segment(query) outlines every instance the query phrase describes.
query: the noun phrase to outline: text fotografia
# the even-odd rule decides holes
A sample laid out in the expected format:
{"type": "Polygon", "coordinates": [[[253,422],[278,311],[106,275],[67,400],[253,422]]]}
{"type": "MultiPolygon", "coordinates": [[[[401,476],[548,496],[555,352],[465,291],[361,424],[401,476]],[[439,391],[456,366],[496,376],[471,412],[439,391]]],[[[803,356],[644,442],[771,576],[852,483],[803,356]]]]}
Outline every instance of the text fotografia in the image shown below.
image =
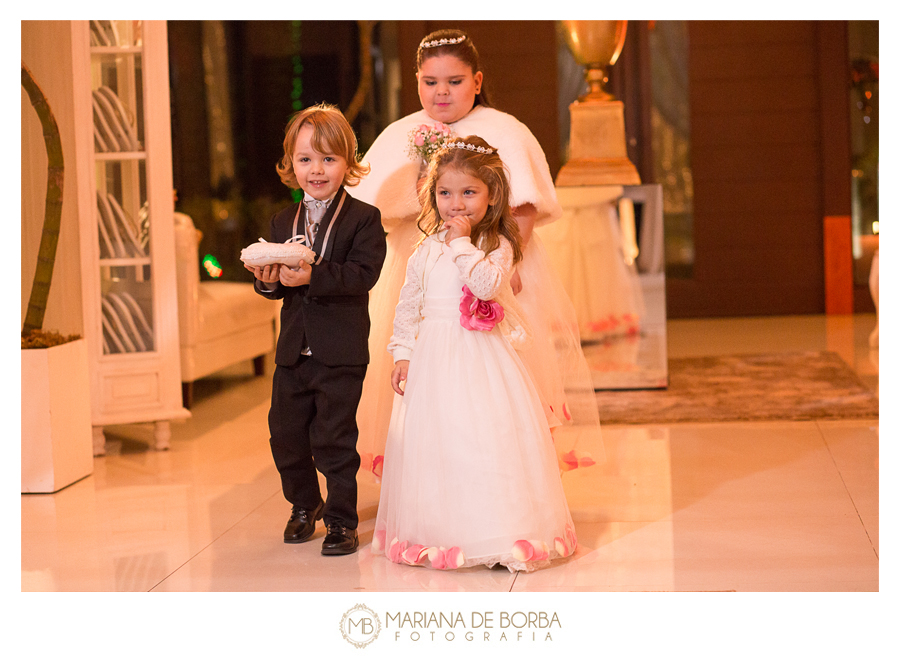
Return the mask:
{"type": "Polygon", "coordinates": [[[386,612],[384,630],[392,633],[394,640],[429,641],[553,641],[552,631],[562,628],[557,613],[527,611],[473,612],[466,616],[460,612],[451,613],[435,612],[386,612]]]}

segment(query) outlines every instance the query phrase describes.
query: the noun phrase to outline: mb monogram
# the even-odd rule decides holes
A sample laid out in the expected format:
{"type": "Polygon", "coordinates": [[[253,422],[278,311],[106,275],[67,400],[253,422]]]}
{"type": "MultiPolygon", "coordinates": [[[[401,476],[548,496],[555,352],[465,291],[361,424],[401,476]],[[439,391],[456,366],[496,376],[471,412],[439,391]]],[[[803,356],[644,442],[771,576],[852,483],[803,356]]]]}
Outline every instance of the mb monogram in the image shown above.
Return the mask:
{"type": "Polygon", "coordinates": [[[365,605],[357,604],[343,615],[340,624],[341,633],[346,640],[358,648],[365,647],[376,639],[381,629],[381,623],[377,614],[365,605]]]}

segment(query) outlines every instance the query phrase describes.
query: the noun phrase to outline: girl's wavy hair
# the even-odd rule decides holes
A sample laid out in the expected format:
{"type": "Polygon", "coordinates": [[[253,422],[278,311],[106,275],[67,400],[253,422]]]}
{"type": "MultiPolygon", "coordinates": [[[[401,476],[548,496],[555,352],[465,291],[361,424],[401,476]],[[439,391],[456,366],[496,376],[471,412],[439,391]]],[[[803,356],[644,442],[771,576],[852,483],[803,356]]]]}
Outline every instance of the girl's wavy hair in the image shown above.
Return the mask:
{"type": "Polygon", "coordinates": [[[489,107],[493,107],[486,89],[486,82],[479,55],[472,40],[465,32],[455,29],[440,29],[429,34],[420,42],[416,56],[416,70],[420,71],[424,62],[429,58],[448,55],[452,55],[470,66],[473,75],[481,70],[483,74],[480,92],[476,94],[474,104],[489,107]],[[462,40],[457,43],[425,47],[424,44],[441,39],[462,40]]]}
{"type": "Polygon", "coordinates": [[[464,138],[451,139],[449,143],[460,142],[491,149],[493,153],[481,153],[463,148],[445,146],[433,156],[420,195],[422,209],[416,223],[423,234],[422,240],[443,230],[443,222],[437,207],[436,188],[441,175],[449,169],[455,169],[479,179],[487,186],[489,194],[489,205],[483,219],[472,227],[471,241],[487,254],[499,247],[501,235],[507,238],[513,247],[514,263],[518,263],[522,258],[522,249],[518,225],[512,214],[509,202],[510,188],[505,167],[496,149],[480,137],[472,135],[464,138]]]}
{"type": "Polygon", "coordinates": [[[346,160],[348,166],[344,176],[343,185],[352,186],[358,184],[362,177],[369,173],[370,167],[361,163],[357,150],[357,140],[352,128],[337,106],[322,103],[307,108],[291,116],[286,127],[283,145],[284,153],[276,168],[283,183],[293,189],[300,189],[293,166],[292,160],[298,134],[303,125],[310,124],[313,128],[311,143],[314,150],[323,154],[333,154],[341,156],[346,160]]]}

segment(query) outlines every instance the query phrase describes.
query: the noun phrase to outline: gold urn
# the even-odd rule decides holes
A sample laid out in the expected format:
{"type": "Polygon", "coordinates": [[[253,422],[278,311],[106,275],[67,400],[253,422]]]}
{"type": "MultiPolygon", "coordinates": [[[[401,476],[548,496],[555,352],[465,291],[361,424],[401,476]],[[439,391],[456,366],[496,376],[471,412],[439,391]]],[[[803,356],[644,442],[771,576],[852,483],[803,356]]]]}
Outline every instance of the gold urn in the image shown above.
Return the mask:
{"type": "Polygon", "coordinates": [[[561,168],[556,180],[557,186],[632,185],[640,184],[639,174],[627,156],[623,103],[604,90],[603,85],[607,80],[606,69],[616,62],[623,48],[628,21],[607,21],[574,20],[560,22],[560,27],[569,48],[578,63],[585,67],[585,76],[589,90],[569,106],[571,121],[568,162],[561,168]]]}
{"type": "Polygon", "coordinates": [[[587,92],[578,98],[579,102],[611,101],[614,97],[603,89],[603,85],[607,82],[606,69],[616,63],[624,45],[628,21],[560,20],[560,27],[568,47],[577,62],[585,68],[585,78],[589,88],[587,92]]]}

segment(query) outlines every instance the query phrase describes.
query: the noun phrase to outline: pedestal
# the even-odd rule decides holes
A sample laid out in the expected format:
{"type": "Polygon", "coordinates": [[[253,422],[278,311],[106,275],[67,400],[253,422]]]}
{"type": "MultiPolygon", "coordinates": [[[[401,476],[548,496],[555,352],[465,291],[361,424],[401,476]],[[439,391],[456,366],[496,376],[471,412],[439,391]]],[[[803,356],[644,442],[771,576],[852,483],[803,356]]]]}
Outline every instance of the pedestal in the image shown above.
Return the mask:
{"type": "Polygon", "coordinates": [[[627,156],[624,119],[624,104],[619,101],[577,102],[570,105],[571,129],[568,161],[561,169],[555,182],[558,187],[572,186],[637,185],[641,183],[638,172],[627,156]]]}
{"type": "Polygon", "coordinates": [[[91,474],[93,467],[90,392],[86,344],[83,339],[50,348],[22,350],[21,385],[22,420],[21,425],[21,493],[53,493],[91,474]]]}

